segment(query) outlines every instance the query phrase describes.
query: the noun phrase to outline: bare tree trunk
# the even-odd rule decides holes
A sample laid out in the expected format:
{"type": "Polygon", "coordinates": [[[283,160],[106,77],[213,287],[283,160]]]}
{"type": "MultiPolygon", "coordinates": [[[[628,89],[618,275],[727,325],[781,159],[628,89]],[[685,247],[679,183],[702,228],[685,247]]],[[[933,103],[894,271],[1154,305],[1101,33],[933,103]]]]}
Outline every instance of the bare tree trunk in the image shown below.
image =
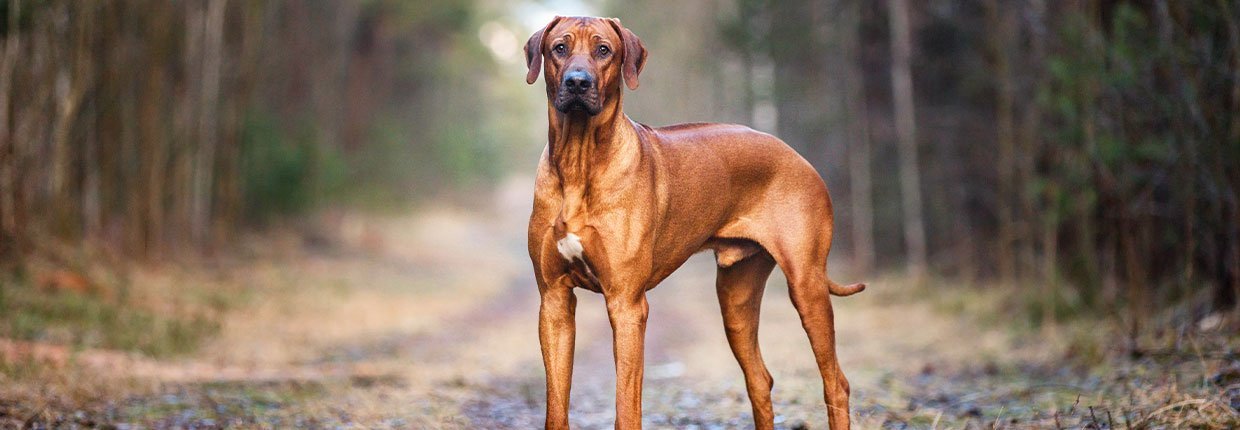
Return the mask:
{"type": "MultiPolygon", "coordinates": [[[[1040,267],[1043,300],[1043,328],[1049,333],[1053,332],[1056,321],[1055,309],[1058,298],[1058,279],[1057,267],[1059,216],[1059,208],[1052,206],[1054,197],[1059,193],[1053,181],[1047,181],[1041,197],[1034,194],[1025,185],[1019,191],[1022,223],[1027,226],[1022,257],[1026,260],[1024,266],[1030,273],[1030,280],[1038,277],[1034,273],[1040,267]],[[1036,260],[1035,244],[1039,241],[1042,248],[1042,259],[1040,265],[1036,260]],[[1045,202],[1040,212],[1034,209],[1040,197],[1045,202]],[[1041,236],[1040,240],[1034,240],[1039,230],[1041,236]]],[[[1042,70],[1045,59],[1046,21],[1046,0],[1032,0],[1027,3],[1029,22],[1027,27],[1030,44],[1029,69],[1031,91],[1035,92],[1045,87],[1045,75],[1042,70]]],[[[1038,102],[1026,103],[1020,136],[1020,151],[1023,155],[1017,163],[1021,177],[1019,183],[1030,184],[1034,177],[1034,158],[1044,151],[1050,151],[1041,143],[1042,109],[1038,102]]]]}
{"type": "MultiPolygon", "coordinates": [[[[1225,231],[1222,239],[1230,243],[1221,247],[1223,255],[1218,258],[1221,272],[1215,288],[1214,300],[1217,307],[1225,306],[1230,302],[1234,313],[1240,316],[1240,228],[1234,220],[1240,216],[1240,203],[1237,203],[1236,191],[1240,186],[1240,181],[1235,180],[1235,171],[1227,172],[1221,157],[1215,157],[1215,177],[1219,179],[1225,188],[1221,194],[1228,197],[1219,203],[1222,220],[1233,220],[1229,222],[1223,221],[1222,225],[1229,226],[1225,231]]],[[[1230,69],[1232,78],[1230,95],[1231,109],[1227,125],[1226,142],[1240,142],[1240,16],[1231,8],[1232,2],[1217,0],[1217,4],[1225,17],[1228,40],[1230,69]]]]}
{"type": "Polygon", "coordinates": [[[258,78],[264,23],[264,17],[273,15],[274,2],[251,3],[243,4],[239,26],[242,32],[238,56],[237,73],[230,92],[230,112],[225,115],[230,126],[221,142],[221,173],[217,176],[219,191],[219,207],[217,211],[222,228],[216,233],[226,238],[233,234],[235,228],[241,224],[243,212],[243,192],[240,178],[242,133],[247,107],[258,78]]]}
{"type": "MultiPolygon", "coordinates": [[[[1053,331],[1056,324],[1055,305],[1058,300],[1058,272],[1057,268],[1058,252],[1058,240],[1059,208],[1051,210],[1043,221],[1042,240],[1043,255],[1042,272],[1042,293],[1045,300],[1043,310],[1043,326],[1045,331],[1053,331]]],[[[1047,184],[1047,195],[1055,195],[1059,193],[1055,184],[1047,184]]]]}
{"type": "MultiPolygon", "coordinates": [[[[1104,276],[1109,276],[1110,280],[1103,282],[1103,295],[1115,299],[1119,297],[1118,268],[1122,263],[1121,244],[1117,237],[1114,241],[1113,248],[1114,256],[1105,275],[1101,273],[1097,249],[1095,245],[1097,238],[1093,218],[1095,199],[1080,190],[1063,190],[1072,194],[1071,203],[1075,212],[1070,217],[1074,226],[1076,237],[1074,241],[1076,257],[1080,259],[1083,276],[1090,282],[1094,282],[1104,276]]],[[[1098,116],[1102,84],[1097,76],[1087,76],[1079,87],[1077,95],[1080,99],[1080,117],[1082,133],[1082,148],[1085,154],[1091,154],[1097,151],[1100,122],[1098,116]]],[[[1101,57],[1105,55],[1105,48],[1102,44],[1102,29],[1092,27],[1100,22],[1099,4],[1082,2],[1078,6],[1091,24],[1085,29],[1085,52],[1101,57]]],[[[1078,172],[1088,172],[1096,170],[1085,157],[1070,157],[1062,160],[1073,165],[1072,170],[1078,172]]]]}
{"type": "Polygon", "coordinates": [[[99,239],[102,228],[101,200],[100,191],[101,185],[100,172],[103,162],[100,152],[100,141],[97,134],[97,123],[92,120],[84,122],[84,135],[82,144],[83,174],[81,189],[81,213],[83,232],[81,237],[83,241],[93,241],[99,239]]]}
{"type": "MultiPolygon", "coordinates": [[[[1031,186],[1035,180],[1035,163],[1039,154],[1044,150],[1042,135],[1042,107],[1036,100],[1025,104],[1022,131],[1018,140],[1020,157],[1017,161],[1020,177],[1018,183],[1023,184],[1019,191],[1021,212],[1020,218],[1026,232],[1022,255],[1025,269],[1029,271],[1031,279],[1036,278],[1039,264],[1037,260],[1037,242],[1035,238],[1043,227],[1039,222],[1046,212],[1037,209],[1041,197],[1034,192],[1031,186]]],[[[1046,87],[1044,68],[1046,60],[1046,41],[1048,37],[1046,22],[1047,5],[1045,0],[1031,0],[1027,3],[1029,21],[1027,27],[1030,50],[1027,65],[1030,84],[1025,96],[1036,98],[1036,93],[1046,87]]],[[[1044,278],[1047,288],[1054,288],[1052,281],[1044,278]]],[[[1053,233],[1058,229],[1056,218],[1053,233]]],[[[1053,295],[1057,293],[1048,290],[1048,294],[1053,295]]]]}
{"type": "Polygon", "coordinates": [[[999,0],[988,0],[984,3],[987,28],[987,43],[990,53],[996,88],[995,113],[996,117],[996,134],[998,150],[998,159],[995,167],[999,185],[996,200],[996,209],[998,213],[998,235],[995,245],[999,274],[1003,282],[1010,285],[1016,279],[1015,257],[1014,253],[1016,240],[1015,223],[1013,217],[1014,209],[1011,204],[1016,193],[1014,157],[1015,152],[1014,135],[1013,102],[1014,88],[1010,71],[1010,59],[1007,51],[1011,48],[1010,40],[1011,24],[1009,8],[1004,8],[999,4],[999,0]]]}
{"type": "Polygon", "coordinates": [[[873,221],[874,213],[872,195],[872,182],[868,114],[864,77],[861,54],[862,50],[860,1],[848,1],[846,21],[853,23],[844,33],[846,97],[849,122],[848,157],[849,161],[850,191],[852,214],[852,250],[855,270],[860,277],[869,274],[874,268],[876,259],[873,236],[873,221]]]}
{"type": "Polygon", "coordinates": [[[19,268],[22,264],[23,253],[21,243],[25,237],[20,221],[20,192],[17,157],[17,142],[11,129],[12,93],[15,67],[21,47],[20,33],[16,30],[21,12],[20,7],[22,2],[18,0],[9,0],[7,26],[11,31],[4,40],[3,51],[0,55],[0,261],[3,265],[0,270],[9,270],[19,268]]]}
{"type": "Polygon", "coordinates": [[[98,239],[102,228],[101,199],[100,192],[100,174],[101,160],[96,125],[92,122],[85,125],[86,135],[83,144],[83,175],[81,195],[82,203],[81,213],[83,229],[82,240],[93,240],[98,239]]]}
{"type": "Polygon", "coordinates": [[[149,256],[157,254],[163,247],[162,239],[165,228],[166,214],[164,199],[164,186],[172,184],[168,175],[168,146],[161,132],[160,123],[163,118],[161,105],[164,99],[162,84],[164,77],[163,70],[158,63],[153,61],[147,64],[149,76],[140,101],[141,105],[136,120],[141,131],[140,145],[144,160],[145,174],[142,180],[145,187],[143,195],[145,216],[140,219],[135,227],[141,230],[141,245],[144,255],[149,256]]]}
{"type": "Polygon", "coordinates": [[[71,44],[75,47],[68,50],[56,73],[54,88],[57,109],[52,134],[52,171],[50,186],[52,197],[51,203],[53,218],[59,227],[66,225],[71,217],[70,179],[73,148],[70,141],[75,120],[92,78],[91,59],[88,54],[85,39],[89,30],[84,16],[90,11],[91,5],[76,7],[66,4],[60,12],[71,16],[64,24],[51,24],[62,39],[64,44],[71,44]],[[80,23],[81,27],[73,28],[80,23]]]}
{"type": "MultiPolygon", "coordinates": [[[[1177,111],[1172,113],[1171,124],[1174,134],[1181,137],[1182,152],[1177,162],[1181,183],[1178,187],[1184,195],[1183,205],[1182,272],[1180,287],[1182,293],[1189,293],[1192,287],[1197,246],[1195,222],[1197,215],[1196,167],[1198,141],[1207,137],[1195,133],[1193,129],[1186,125],[1182,113],[1177,111]]],[[[1168,55],[1167,65],[1171,76],[1184,77],[1177,85],[1173,84],[1176,93],[1186,106],[1191,117],[1196,99],[1190,85],[1192,78],[1186,76],[1179,64],[1179,60],[1169,53],[1175,50],[1174,24],[1168,4],[1165,0],[1154,1],[1156,13],[1155,25],[1159,34],[1159,49],[1168,55]]]]}
{"type": "Polygon", "coordinates": [[[1228,122],[1228,141],[1233,142],[1240,141],[1240,23],[1234,12],[1230,9],[1229,2],[1224,0],[1216,0],[1219,7],[1229,19],[1225,19],[1229,44],[1232,81],[1230,96],[1232,109],[1228,122]]]}
{"type": "Polygon", "coordinates": [[[915,108],[910,65],[912,44],[909,23],[908,0],[888,0],[891,37],[891,50],[892,60],[891,73],[900,164],[900,177],[905,240],[908,253],[908,272],[915,278],[923,278],[926,272],[926,241],[923,222],[918,156],[917,152],[915,108]]]}
{"type": "MultiPolygon", "coordinates": [[[[119,143],[120,153],[125,157],[121,163],[122,169],[121,184],[141,184],[145,177],[147,154],[142,152],[146,144],[143,140],[146,136],[146,129],[137,121],[145,112],[144,88],[151,85],[141,82],[128,82],[118,99],[120,100],[118,112],[119,143]]],[[[146,229],[148,212],[145,186],[118,186],[117,196],[125,202],[123,241],[128,255],[143,255],[147,252],[146,229]]],[[[137,37],[127,34],[123,39],[124,52],[120,57],[127,61],[119,69],[121,75],[134,73],[147,65],[133,59],[133,54],[143,48],[137,37]]],[[[120,14],[125,21],[138,21],[133,10],[123,9],[120,14]]]]}
{"type": "MultiPolygon", "coordinates": [[[[94,12],[98,5],[88,3],[76,6],[73,12],[75,29],[73,48],[73,78],[71,89],[73,99],[74,113],[68,118],[71,126],[75,117],[82,115],[82,103],[88,93],[92,92],[97,84],[95,60],[92,50],[92,40],[96,32],[93,27],[96,21],[94,12]]],[[[79,190],[82,205],[79,211],[83,230],[83,238],[90,237],[98,231],[98,169],[99,165],[97,139],[89,134],[93,127],[93,122],[85,121],[87,134],[81,147],[83,172],[82,183],[79,190]]]]}
{"type": "MultiPolygon", "coordinates": [[[[171,6],[172,23],[179,17],[183,22],[184,43],[181,52],[181,66],[184,71],[183,82],[171,89],[177,96],[171,107],[174,113],[172,138],[167,141],[170,169],[166,197],[170,203],[167,228],[161,234],[161,240],[170,245],[181,243],[194,243],[196,236],[195,232],[194,211],[198,197],[195,186],[202,142],[199,126],[199,120],[202,108],[204,60],[203,47],[205,28],[206,1],[194,1],[171,6]]],[[[184,251],[183,247],[169,246],[168,250],[174,253],[184,251]]],[[[175,83],[181,80],[173,77],[169,80],[175,83]]],[[[173,30],[172,34],[180,34],[173,30]]]]}
{"type": "Polygon", "coordinates": [[[221,79],[221,66],[223,51],[223,30],[227,0],[213,0],[208,4],[202,27],[202,44],[199,62],[202,67],[197,129],[197,152],[193,182],[191,216],[191,237],[198,246],[204,246],[209,238],[212,215],[213,190],[218,127],[219,123],[217,116],[221,79]]]}
{"type": "Polygon", "coordinates": [[[1148,299],[1149,292],[1148,271],[1142,262],[1139,254],[1141,249],[1148,249],[1149,243],[1149,222],[1144,222],[1145,215],[1123,215],[1122,227],[1127,234],[1120,239],[1122,245],[1123,259],[1129,291],[1128,302],[1131,320],[1129,346],[1131,352],[1140,352],[1140,336],[1149,312],[1148,299]]]}

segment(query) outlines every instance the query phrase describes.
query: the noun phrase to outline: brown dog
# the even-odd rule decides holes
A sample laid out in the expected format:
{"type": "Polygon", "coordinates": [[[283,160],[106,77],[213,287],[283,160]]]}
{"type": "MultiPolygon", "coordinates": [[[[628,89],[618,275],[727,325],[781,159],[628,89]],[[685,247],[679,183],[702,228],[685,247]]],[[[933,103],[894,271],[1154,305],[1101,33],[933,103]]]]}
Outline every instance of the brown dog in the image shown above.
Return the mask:
{"type": "Polygon", "coordinates": [[[539,164],[527,241],[541,296],[539,332],[547,379],[546,428],[566,429],[575,337],[575,286],[603,294],[613,330],[617,380],[617,428],[640,429],[644,336],[648,307],[645,294],[700,250],[714,250],[718,267],[717,290],[729,343],[743,371],[757,429],[774,428],[770,391],[773,383],[762,359],[757,342],[759,307],[767,278],[777,263],[788,277],[791,297],[808,334],[823,381],[831,429],[849,428],[849,386],[837,362],[830,294],[849,295],[864,290],[864,284],[838,286],[827,278],[826,265],[832,234],[832,206],[826,186],[812,166],[779,139],[738,125],[690,124],[653,128],[634,122],[622,112],[622,80],[634,90],[648,54],[640,39],[614,19],[558,16],[526,42],[527,82],[533,84],[543,69],[548,99],[549,140],[539,164]]]}

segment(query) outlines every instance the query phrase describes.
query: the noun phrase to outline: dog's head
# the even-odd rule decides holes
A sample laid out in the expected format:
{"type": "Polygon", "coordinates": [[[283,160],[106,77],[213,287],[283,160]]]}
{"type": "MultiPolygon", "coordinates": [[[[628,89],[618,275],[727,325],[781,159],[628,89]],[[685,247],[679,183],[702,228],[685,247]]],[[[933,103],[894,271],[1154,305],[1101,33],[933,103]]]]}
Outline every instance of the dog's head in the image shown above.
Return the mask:
{"type": "Polygon", "coordinates": [[[586,17],[556,17],[546,26],[532,35],[526,44],[525,50],[528,69],[527,83],[532,84],[537,80],[541,68],[545,70],[548,97],[555,108],[561,112],[583,111],[590,115],[598,115],[606,104],[619,99],[622,79],[631,90],[638,87],[638,77],[645,63],[647,52],[640,39],[629,30],[623,27],[618,19],[586,17]]]}

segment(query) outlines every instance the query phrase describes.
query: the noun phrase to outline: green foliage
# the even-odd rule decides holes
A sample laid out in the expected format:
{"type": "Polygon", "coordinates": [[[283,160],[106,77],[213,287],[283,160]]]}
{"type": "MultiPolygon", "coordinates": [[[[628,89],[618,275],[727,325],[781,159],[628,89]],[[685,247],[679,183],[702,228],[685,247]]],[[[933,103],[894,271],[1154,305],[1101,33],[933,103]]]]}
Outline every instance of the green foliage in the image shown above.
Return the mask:
{"type": "Polygon", "coordinates": [[[1087,317],[1091,318],[1104,319],[1113,315],[1098,313],[1098,309],[1090,307],[1078,290],[1062,282],[1056,282],[1053,288],[1048,290],[1038,286],[1029,285],[1022,288],[1018,294],[1014,294],[1009,297],[1009,303],[1005,304],[1004,309],[1018,309],[1021,315],[1031,327],[1040,327],[1053,322],[1060,322],[1079,319],[1087,317]],[[1052,317],[1054,321],[1047,321],[1048,316],[1052,317]]]}
{"type": "Polygon", "coordinates": [[[346,167],[337,147],[321,144],[316,136],[317,131],[307,123],[297,135],[290,135],[281,128],[271,116],[256,111],[247,118],[242,139],[242,174],[247,217],[256,221],[264,221],[274,216],[286,216],[304,211],[325,197],[342,192],[346,178],[346,167]]]}
{"type": "Polygon", "coordinates": [[[1200,249],[1185,249],[1186,244],[1212,239],[1209,231],[1184,229],[1182,225],[1210,225],[1209,218],[1234,216],[1221,212],[1186,211],[1190,203],[1211,199],[1198,188],[1200,180],[1227,180],[1196,168],[1210,162],[1233,166],[1237,159],[1226,155],[1222,142],[1229,131],[1225,116],[1228,93],[1234,90],[1227,41],[1219,36],[1228,27],[1218,13],[1222,3],[1201,2],[1142,8],[1126,2],[1114,6],[1101,25],[1080,12],[1067,14],[1058,27],[1059,44],[1045,63],[1049,83],[1036,94],[1052,125],[1044,130],[1047,146],[1035,188],[1041,192],[1045,218],[1060,230],[1062,273],[1071,284],[1082,287],[1079,293],[1084,304],[1095,304],[1104,276],[1127,284],[1122,299],[1130,300],[1130,295],[1152,294],[1169,299],[1177,289],[1160,287],[1185,280],[1177,274],[1193,270],[1186,266],[1205,259],[1208,265],[1227,265],[1212,249],[1203,252],[1211,257],[1196,259],[1184,255],[1200,249]],[[1211,112],[1221,119],[1211,123],[1211,112]],[[1149,279],[1126,279],[1138,275],[1149,279]]]}
{"type": "Polygon", "coordinates": [[[176,355],[194,351],[203,339],[219,332],[219,322],[205,315],[161,315],[133,305],[92,295],[67,292],[43,292],[24,284],[0,281],[0,337],[32,341],[45,341],[87,348],[103,348],[142,352],[154,356],[176,355]]]}
{"type": "Polygon", "coordinates": [[[467,184],[487,173],[490,166],[495,164],[495,154],[489,150],[480,130],[463,127],[441,128],[435,149],[437,157],[444,162],[443,166],[451,183],[467,184]]]}
{"type": "Polygon", "coordinates": [[[290,214],[305,208],[310,204],[312,192],[309,182],[312,158],[311,146],[296,144],[278,128],[273,119],[259,115],[252,115],[247,121],[243,136],[242,159],[242,171],[247,214],[253,219],[264,219],[272,215],[290,214]]]}
{"type": "Polygon", "coordinates": [[[413,132],[401,121],[388,119],[376,121],[368,135],[370,143],[343,157],[348,185],[347,190],[332,197],[341,202],[362,207],[382,209],[391,208],[394,203],[404,202],[414,197],[414,186],[428,170],[424,165],[429,161],[429,157],[420,157],[411,139],[413,132]]]}

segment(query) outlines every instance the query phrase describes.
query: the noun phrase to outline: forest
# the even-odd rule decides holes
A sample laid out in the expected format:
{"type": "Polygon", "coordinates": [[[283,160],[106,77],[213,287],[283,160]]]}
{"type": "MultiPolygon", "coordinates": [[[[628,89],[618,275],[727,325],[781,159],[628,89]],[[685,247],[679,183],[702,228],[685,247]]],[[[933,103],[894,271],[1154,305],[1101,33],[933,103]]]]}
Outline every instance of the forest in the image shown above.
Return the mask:
{"type": "MultiPolygon", "coordinates": [[[[971,281],[982,279],[1035,288],[1050,317],[1075,306],[1125,308],[1138,314],[1186,299],[1211,310],[1234,307],[1240,282],[1240,111],[1240,31],[1235,3],[1227,1],[950,1],[900,2],[737,0],[702,8],[694,4],[610,6],[651,45],[658,77],[647,92],[675,97],[633,97],[633,117],[656,126],[688,119],[737,122],[779,135],[813,162],[836,191],[841,221],[837,241],[858,272],[895,269],[971,281]]],[[[514,171],[511,157],[535,155],[538,142],[536,122],[513,89],[476,88],[477,79],[498,87],[502,68],[466,28],[500,11],[467,2],[265,2],[217,0],[198,2],[93,2],[8,0],[3,7],[4,52],[0,68],[0,228],[0,260],[10,273],[45,240],[68,241],[138,258],[217,251],[237,231],[332,204],[377,205],[428,198],[487,185],[514,171]]]]}
{"type": "MultiPolygon", "coordinates": [[[[651,127],[698,120],[744,124],[783,138],[817,168],[831,189],[835,210],[834,261],[853,278],[891,279],[933,290],[1000,291],[1005,309],[1039,327],[1097,318],[1122,327],[1124,351],[1140,356],[1143,333],[1190,330],[1212,316],[1240,325],[1240,4],[1233,0],[706,0],[340,1],[246,0],[147,1],[1,0],[0,5],[0,291],[0,311],[24,312],[13,291],[77,282],[106,283],[89,268],[193,267],[243,252],[246,241],[283,231],[340,230],[331,213],[393,214],[447,205],[478,210],[513,178],[529,178],[546,139],[541,83],[525,86],[520,49],[526,38],[556,14],[590,13],[617,17],[645,42],[650,54],[640,89],[625,96],[626,113],[651,127]]],[[[39,342],[44,332],[0,321],[0,337],[39,342]]],[[[1224,356],[1236,361],[1233,342],[1224,356]]]]}

